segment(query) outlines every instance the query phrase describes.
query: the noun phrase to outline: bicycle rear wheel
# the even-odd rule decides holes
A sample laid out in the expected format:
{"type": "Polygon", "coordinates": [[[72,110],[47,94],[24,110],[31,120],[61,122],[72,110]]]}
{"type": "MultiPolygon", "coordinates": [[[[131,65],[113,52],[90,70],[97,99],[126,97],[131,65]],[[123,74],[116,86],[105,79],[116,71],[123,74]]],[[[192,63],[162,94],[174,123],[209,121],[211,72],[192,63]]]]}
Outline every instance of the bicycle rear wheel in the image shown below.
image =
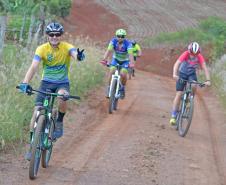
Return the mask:
{"type": "Polygon", "coordinates": [[[40,163],[41,156],[42,152],[42,138],[43,126],[45,121],[45,117],[44,115],[40,115],[37,119],[37,125],[35,129],[32,144],[32,154],[30,163],[29,168],[29,175],[30,179],[35,179],[37,176],[38,171],[40,163]]]}
{"type": "Polygon", "coordinates": [[[109,103],[109,114],[111,114],[113,112],[116,99],[115,95],[117,82],[116,80],[113,80],[110,94],[109,103]]]}
{"type": "Polygon", "coordinates": [[[188,102],[183,104],[185,105],[184,106],[183,111],[180,116],[179,121],[180,119],[179,126],[179,135],[184,138],[187,133],[190,127],[192,120],[194,109],[194,100],[193,96],[189,96],[188,98],[188,102]]]}
{"type": "Polygon", "coordinates": [[[43,151],[42,152],[42,166],[43,168],[47,168],[51,157],[53,145],[53,133],[55,125],[55,123],[57,115],[57,110],[54,109],[52,115],[52,117],[49,124],[46,124],[46,128],[44,129],[48,130],[48,133],[45,133],[44,136],[44,147],[45,147],[43,151]]]}

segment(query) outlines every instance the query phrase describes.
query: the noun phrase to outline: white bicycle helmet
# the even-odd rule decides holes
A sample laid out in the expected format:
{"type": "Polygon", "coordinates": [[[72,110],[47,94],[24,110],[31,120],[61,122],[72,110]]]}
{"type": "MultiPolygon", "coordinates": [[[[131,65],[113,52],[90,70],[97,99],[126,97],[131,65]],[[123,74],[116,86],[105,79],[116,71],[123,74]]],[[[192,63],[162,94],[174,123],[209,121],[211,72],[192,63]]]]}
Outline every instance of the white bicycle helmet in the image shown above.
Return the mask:
{"type": "Polygon", "coordinates": [[[199,44],[197,42],[193,42],[189,44],[188,49],[189,53],[196,55],[199,54],[201,49],[200,48],[199,44]]]}

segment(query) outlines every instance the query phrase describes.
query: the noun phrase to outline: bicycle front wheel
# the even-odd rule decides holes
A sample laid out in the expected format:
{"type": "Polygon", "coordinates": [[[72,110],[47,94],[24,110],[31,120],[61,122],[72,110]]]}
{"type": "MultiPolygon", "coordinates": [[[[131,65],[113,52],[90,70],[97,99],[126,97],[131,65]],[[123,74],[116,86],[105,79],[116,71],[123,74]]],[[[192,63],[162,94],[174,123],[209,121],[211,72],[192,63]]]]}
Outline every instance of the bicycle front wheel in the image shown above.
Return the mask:
{"type": "Polygon", "coordinates": [[[117,82],[116,80],[113,80],[110,94],[109,103],[109,113],[111,114],[113,111],[116,99],[115,94],[116,90],[117,82]]]}
{"type": "Polygon", "coordinates": [[[192,120],[194,109],[194,100],[193,96],[190,96],[187,103],[184,102],[183,112],[181,114],[179,118],[179,135],[184,138],[187,133],[190,127],[192,120]]]}
{"type": "Polygon", "coordinates": [[[51,122],[47,125],[49,126],[45,128],[50,131],[47,133],[49,134],[45,134],[45,138],[44,142],[45,148],[42,152],[42,166],[43,168],[47,168],[51,157],[53,145],[54,138],[53,137],[53,133],[55,126],[55,124],[57,116],[57,111],[58,110],[54,109],[52,115],[51,122]]]}
{"type": "Polygon", "coordinates": [[[46,126],[45,130],[46,130],[49,132],[44,134],[44,149],[42,151],[42,166],[43,168],[47,168],[51,157],[53,145],[53,133],[55,125],[55,123],[57,115],[57,110],[54,109],[52,115],[52,117],[48,125],[47,123],[46,126]]]}
{"type": "Polygon", "coordinates": [[[32,144],[32,154],[30,163],[29,168],[29,175],[30,179],[34,179],[38,176],[37,175],[40,163],[41,156],[42,152],[42,136],[43,128],[45,120],[45,116],[44,115],[40,115],[37,119],[37,125],[35,129],[32,144]]]}

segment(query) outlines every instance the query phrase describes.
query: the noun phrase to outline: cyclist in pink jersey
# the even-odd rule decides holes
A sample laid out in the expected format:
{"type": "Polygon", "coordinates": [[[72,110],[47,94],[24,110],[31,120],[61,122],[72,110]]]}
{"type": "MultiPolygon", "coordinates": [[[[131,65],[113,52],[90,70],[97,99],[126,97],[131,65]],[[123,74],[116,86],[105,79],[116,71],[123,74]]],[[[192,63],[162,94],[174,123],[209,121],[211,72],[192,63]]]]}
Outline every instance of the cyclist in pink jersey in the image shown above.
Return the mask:
{"type": "MultiPolygon", "coordinates": [[[[183,80],[184,80],[193,81],[197,81],[197,76],[196,71],[199,66],[204,70],[206,79],[205,86],[210,86],[211,84],[209,72],[207,68],[205,60],[203,56],[200,52],[200,47],[198,43],[197,42],[193,42],[188,46],[188,50],[182,53],[174,65],[173,70],[173,77],[176,81],[177,79],[176,86],[176,95],[174,99],[173,104],[172,112],[170,122],[171,126],[176,124],[176,118],[182,93],[186,83],[183,80]],[[179,79],[184,79],[182,80],[179,79]]],[[[194,92],[196,91],[196,87],[194,84],[193,88],[194,92]]]]}

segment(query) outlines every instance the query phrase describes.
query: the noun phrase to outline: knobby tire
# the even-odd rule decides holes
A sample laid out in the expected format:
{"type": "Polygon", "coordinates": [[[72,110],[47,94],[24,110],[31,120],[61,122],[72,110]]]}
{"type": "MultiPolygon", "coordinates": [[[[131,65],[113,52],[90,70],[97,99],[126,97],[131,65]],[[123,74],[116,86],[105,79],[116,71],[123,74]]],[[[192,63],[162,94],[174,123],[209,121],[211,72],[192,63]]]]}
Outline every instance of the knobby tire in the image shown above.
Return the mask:
{"type": "Polygon", "coordinates": [[[44,115],[40,115],[37,119],[37,126],[36,126],[33,138],[32,145],[32,151],[31,149],[32,154],[30,163],[29,168],[29,175],[30,179],[35,179],[37,176],[38,170],[39,168],[42,151],[41,144],[42,146],[42,133],[45,120],[45,116],[44,115]]]}
{"type": "Polygon", "coordinates": [[[47,125],[49,130],[49,134],[44,136],[48,138],[48,143],[49,147],[44,149],[42,152],[42,166],[43,168],[47,168],[51,157],[53,145],[53,133],[55,125],[57,114],[57,110],[54,109],[52,114],[51,123],[50,123],[47,125]]]}
{"type": "Polygon", "coordinates": [[[114,107],[116,98],[115,95],[117,83],[117,81],[115,78],[112,83],[112,86],[110,94],[109,103],[109,114],[112,114],[114,107]]]}
{"type": "Polygon", "coordinates": [[[184,109],[182,113],[179,118],[180,122],[179,120],[179,134],[181,137],[185,137],[190,127],[192,120],[194,109],[194,97],[188,96],[189,100],[190,106],[188,107],[187,108],[188,104],[184,102],[184,109]]]}

